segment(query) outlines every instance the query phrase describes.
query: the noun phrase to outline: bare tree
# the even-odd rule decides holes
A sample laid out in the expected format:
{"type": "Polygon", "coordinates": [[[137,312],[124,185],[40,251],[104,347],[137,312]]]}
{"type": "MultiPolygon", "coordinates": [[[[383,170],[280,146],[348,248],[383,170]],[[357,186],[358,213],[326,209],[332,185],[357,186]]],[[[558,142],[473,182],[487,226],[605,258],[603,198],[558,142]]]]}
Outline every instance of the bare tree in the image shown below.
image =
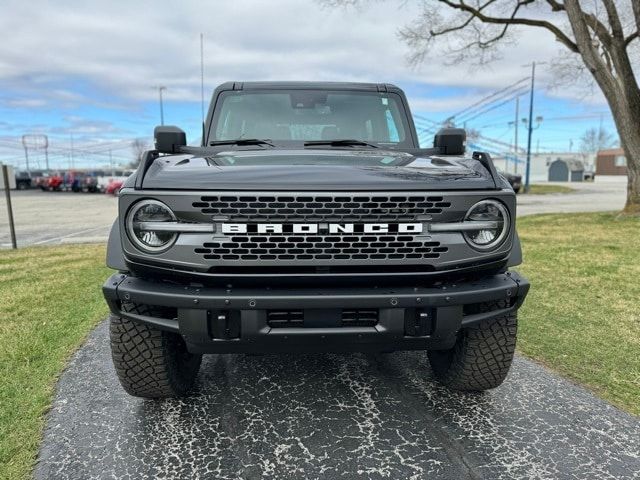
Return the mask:
{"type": "MultiPolygon", "coordinates": [[[[500,47],[513,40],[518,28],[532,28],[553,35],[567,53],[567,59],[573,62],[573,67],[583,70],[598,86],[609,104],[628,163],[628,188],[625,212],[640,215],[640,91],[634,70],[634,61],[638,61],[640,46],[640,0],[421,0],[422,12],[414,22],[401,30],[400,35],[411,50],[411,61],[420,63],[433,47],[447,54],[451,61],[469,60],[483,64],[496,58],[500,47]]],[[[323,0],[329,5],[351,5],[362,3],[362,0],[323,0]]]]}
{"type": "Polygon", "coordinates": [[[140,138],[136,138],[136,139],[132,141],[131,146],[135,157],[132,164],[136,168],[145,151],[149,149],[149,145],[144,139],[140,138]]]}
{"type": "Polygon", "coordinates": [[[582,152],[592,154],[596,153],[600,150],[613,147],[616,143],[615,136],[604,128],[601,127],[597,128],[588,128],[580,138],[580,147],[582,152]]]}

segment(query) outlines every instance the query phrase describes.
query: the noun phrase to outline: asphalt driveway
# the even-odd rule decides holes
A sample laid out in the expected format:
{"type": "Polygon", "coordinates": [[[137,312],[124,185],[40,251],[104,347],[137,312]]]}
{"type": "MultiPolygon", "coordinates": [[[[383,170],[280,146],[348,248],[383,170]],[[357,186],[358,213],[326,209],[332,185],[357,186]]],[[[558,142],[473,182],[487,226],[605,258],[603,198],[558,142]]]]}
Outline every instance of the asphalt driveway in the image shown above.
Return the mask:
{"type": "Polygon", "coordinates": [[[640,419],[624,413],[530,361],[518,357],[505,385],[484,394],[455,394],[435,384],[424,353],[279,356],[216,355],[205,357],[196,394],[184,400],[146,401],[127,396],[119,386],[110,361],[107,324],[103,323],[94,331],[86,345],[76,354],[59,382],[57,395],[48,419],[35,477],[39,479],[101,479],[180,478],[209,479],[263,478],[482,479],[611,479],[640,478],[640,419]]]}

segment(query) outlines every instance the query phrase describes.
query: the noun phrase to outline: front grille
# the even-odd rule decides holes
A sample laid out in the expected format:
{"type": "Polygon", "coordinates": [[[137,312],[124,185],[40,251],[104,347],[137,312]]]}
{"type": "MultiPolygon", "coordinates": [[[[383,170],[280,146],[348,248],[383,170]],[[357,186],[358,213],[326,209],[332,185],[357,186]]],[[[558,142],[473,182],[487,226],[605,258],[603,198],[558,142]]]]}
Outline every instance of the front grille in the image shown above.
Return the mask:
{"type": "Polygon", "coordinates": [[[399,222],[415,220],[421,217],[441,213],[452,205],[441,196],[401,195],[317,195],[237,196],[233,195],[203,196],[191,205],[205,215],[209,215],[216,219],[224,217],[226,221],[235,222],[251,221],[256,222],[311,222],[324,221],[347,222],[399,222]]]}
{"type": "Polygon", "coordinates": [[[328,260],[347,261],[354,260],[383,260],[436,259],[449,249],[436,242],[422,239],[409,235],[382,234],[378,235],[333,235],[329,236],[295,234],[297,235],[257,235],[231,236],[227,241],[205,242],[201,248],[195,248],[195,252],[202,255],[205,260],[242,260],[263,261],[286,260],[328,260]]]}
{"type": "Polygon", "coordinates": [[[263,267],[285,263],[299,265],[347,265],[416,263],[429,264],[448,251],[447,247],[425,235],[398,232],[392,227],[389,232],[365,233],[358,229],[353,233],[330,233],[325,224],[332,223],[346,224],[385,223],[391,226],[398,223],[428,221],[451,208],[451,203],[442,196],[433,195],[380,193],[370,195],[354,193],[317,193],[283,194],[254,193],[245,195],[232,195],[218,194],[201,197],[191,205],[202,214],[209,216],[216,223],[276,223],[280,224],[315,223],[319,225],[318,233],[255,233],[255,229],[248,233],[218,234],[202,244],[194,247],[194,252],[204,260],[218,262],[216,266],[241,266],[243,262],[257,264],[263,267]]]}

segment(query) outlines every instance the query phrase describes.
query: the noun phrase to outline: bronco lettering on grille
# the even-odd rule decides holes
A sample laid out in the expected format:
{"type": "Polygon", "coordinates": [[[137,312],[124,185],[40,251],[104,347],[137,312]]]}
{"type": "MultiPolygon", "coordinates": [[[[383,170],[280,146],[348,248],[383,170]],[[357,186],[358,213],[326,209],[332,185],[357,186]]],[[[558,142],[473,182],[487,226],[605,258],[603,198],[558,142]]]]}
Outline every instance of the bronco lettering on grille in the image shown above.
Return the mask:
{"type": "Polygon", "coordinates": [[[327,232],[332,234],[345,233],[398,233],[419,234],[423,232],[423,223],[365,223],[361,224],[345,223],[297,223],[287,224],[273,223],[237,224],[226,223],[222,225],[222,233],[227,234],[243,234],[252,233],[265,234],[269,233],[280,234],[286,233],[303,234],[316,234],[320,232],[327,232]]]}

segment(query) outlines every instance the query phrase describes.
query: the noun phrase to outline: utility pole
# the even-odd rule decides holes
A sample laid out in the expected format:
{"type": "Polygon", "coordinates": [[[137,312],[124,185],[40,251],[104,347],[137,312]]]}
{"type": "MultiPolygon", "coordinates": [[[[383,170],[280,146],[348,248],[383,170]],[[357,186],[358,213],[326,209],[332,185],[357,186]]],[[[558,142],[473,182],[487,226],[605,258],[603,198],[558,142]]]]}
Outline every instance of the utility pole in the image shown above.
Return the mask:
{"type": "Polygon", "coordinates": [[[70,161],[71,169],[74,169],[75,167],[74,152],[74,147],[73,134],[70,134],[70,161]]]}
{"type": "Polygon", "coordinates": [[[114,176],[115,176],[115,171],[112,156],[112,151],[113,150],[109,149],[109,162],[111,170],[111,175],[114,176]]]}
{"type": "Polygon", "coordinates": [[[164,125],[164,121],[163,102],[163,94],[162,92],[168,88],[164,86],[156,86],[158,87],[153,87],[158,89],[159,95],[160,116],[161,121],[161,125],[164,125]]]}
{"type": "Polygon", "coordinates": [[[536,64],[534,61],[532,64],[531,82],[530,101],[529,110],[528,133],[527,152],[526,169],[524,191],[526,193],[528,193],[530,189],[530,178],[531,156],[531,147],[533,127],[533,105],[534,99],[535,77],[535,70],[536,64]]]}
{"type": "Polygon", "coordinates": [[[48,172],[49,171],[49,167],[48,148],[48,137],[47,135],[43,135],[44,140],[45,160],[46,171],[48,172]]]}
{"type": "MultiPolygon", "coordinates": [[[[200,52],[201,74],[201,115],[203,126],[204,130],[204,62],[203,47],[204,43],[203,36],[203,32],[200,35],[200,52]]],[[[204,142],[204,137],[203,140],[204,142]]]]}
{"type": "Polygon", "coordinates": [[[28,150],[27,139],[27,135],[22,135],[22,143],[24,148],[25,154],[26,166],[26,170],[29,174],[30,172],[29,161],[28,150]]]}
{"type": "Polygon", "coordinates": [[[515,128],[514,149],[515,165],[515,169],[514,173],[517,174],[518,172],[518,162],[519,164],[518,155],[518,131],[519,121],[518,123],[519,115],[519,95],[516,99],[515,119],[514,122],[515,128]]]}

